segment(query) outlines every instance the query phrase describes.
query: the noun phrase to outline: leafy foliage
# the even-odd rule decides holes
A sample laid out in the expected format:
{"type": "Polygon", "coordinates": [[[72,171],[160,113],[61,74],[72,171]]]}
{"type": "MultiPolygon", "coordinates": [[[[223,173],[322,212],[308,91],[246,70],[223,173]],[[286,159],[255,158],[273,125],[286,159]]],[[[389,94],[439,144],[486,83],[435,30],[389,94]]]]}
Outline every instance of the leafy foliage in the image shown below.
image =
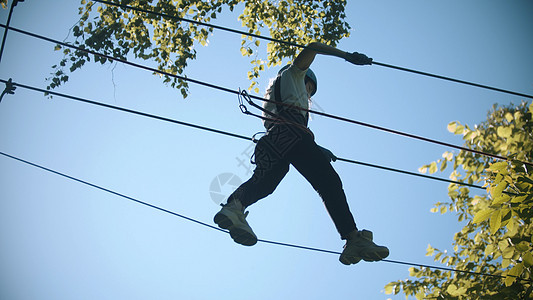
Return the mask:
{"type": "Polygon", "coordinates": [[[472,129],[455,121],[448,125],[448,131],[463,136],[465,147],[511,158],[507,161],[494,161],[486,157],[464,151],[456,155],[446,152],[441,159],[422,167],[421,171],[435,172],[440,168],[442,172],[453,161],[453,171],[450,177],[461,182],[475,183],[485,181],[486,193],[479,195],[472,195],[468,188],[452,184],[448,186],[449,203],[437,203],[432,212],[456,212],[459,222],[463,221],[467,224],[454,236],[453,253],[449,253],[428,246],[427,255],[450,268],[472,272],[492,274],[497,276],[486,276],[457,272],[434,270],[427,268],[410,268],[410,275],[417,279],[392,282],[386,285],[385,292],[397,294],[403,291],[406,296],[414,296],[418,299],[532,299],[533,233],[533,167],[524,163],[533,161],[533,105],[522,104],[518,106],[498,107],[494,106],[486,121],[472,129]]]}
{"type": "Polygon", "coordinates": [[[0,5],[1,5],[3,9],[7,9],[7,0],[0,0],[0,5]]]}
{"type": "MultiPolygon", "coordinates": [[[[83,0],[79,9],[80,19],[72,29],[74,45],[125,60],[131,55],[137,59],[156,61],[158,70],[177,75],[183,75],[189,61],[196,59],[195,47],[199,44],[203,46],[208,46],[208,37],[214,29],[187,22],[174,20],[156,15],[110,5],[103,5],[83,0]]],[[[243,7],[243,11],[238,18],[249,33],[260,35],[266,28],[272,38],[305,45],[313,41],[320,41],[334,46],[341,38],[349,36],[349,25],[344,21],[346,1],[302,0],[265,1],[251,0],[215,0],[211,1],[189,0],[158,0],[114,0],[118,3],[171,16],[209,23],[227,8],[232,12],[238,7],[243,7]]],[[[262,42],[258,39],[243,35],[240,51],[242,55],[251,59],[252,69],[247,76],[252,81],[250,89],[256,85],[261,72],[267,67],[280,64],[282,59],[294,57],[298,49],[293,46],[271,42],[267,44],[268,57],[264,61],[257,56],[262,42]]],[[[95,62],[108,63],[107,59],[90,55],[80,50],[63,49],[64,57],[59,64],[54,66],[48,89],[52,89],[69,80],[68,73],[79,69],[92,58],[95,62]]],[[[185,98],[188,92],[186,81],[169,76],[163,75],[163,81],[180,90],[185,98]]],[[[55,50],[61,50],[62,46],[56,46],[55,50]]]]}

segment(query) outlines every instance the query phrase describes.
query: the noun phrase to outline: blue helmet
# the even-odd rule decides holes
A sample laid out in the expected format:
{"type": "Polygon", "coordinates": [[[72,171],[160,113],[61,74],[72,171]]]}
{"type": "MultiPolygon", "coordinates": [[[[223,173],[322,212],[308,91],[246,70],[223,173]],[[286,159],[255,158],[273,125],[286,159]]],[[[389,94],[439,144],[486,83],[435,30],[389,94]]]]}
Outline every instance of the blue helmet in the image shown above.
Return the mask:
{"type": "Polygon", "coordinates": [[[306,77],[305,80],[308,81],[308,80],[314,83],[315,87],[315,88],[311,94],[312,97],[316,92],[317,90],[317,80],[316,76],[313,71],[309,68],[306,73],[306,77]]]}
{"type": "MultiPolygon", "coordinates": [[[[312,97],[316,92],[317,88],[317,79],[315,73],[309,68],[308,67],[306,74],[305,80],[306,82],[309,80],[314,83],[315,87],[314,91],[311,94],[312,97]]],[[[290,67],[292,65],[285,65],[278,73],[278,75],[281,75],[282,72],[290,67]]]]}

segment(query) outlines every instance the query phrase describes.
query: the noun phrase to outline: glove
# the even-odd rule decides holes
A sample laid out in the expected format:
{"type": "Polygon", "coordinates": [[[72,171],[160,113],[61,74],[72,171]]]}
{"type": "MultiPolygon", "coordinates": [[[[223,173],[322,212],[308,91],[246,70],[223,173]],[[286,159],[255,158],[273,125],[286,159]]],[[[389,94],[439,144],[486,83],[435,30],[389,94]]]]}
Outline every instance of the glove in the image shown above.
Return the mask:
{"type": "Polygon", "coordinates": [[[335,162],[337,159],[337,157],[329,150],[323,147],[319,146],[318,146],[325,156],[328,161],[331,162],[331,161],[335,162]]]}
{"type": "Polygon", "coordinates": [[[6,88],[4,90],[0,95],[0,102],[1,102],[4,95],[7,94],[14,94],[14,92],[16,89],[12,82],[12,81],[11,77],[6,83],[6,88]]]}
{"type": "Polygon", "coordinates": [[[372,63],[372,58],[369,58],[365,55],[357,52],[349,53],[347,51],[346,56],[346,61],[350,62],[356,65],[371,65],[372,63]]]}

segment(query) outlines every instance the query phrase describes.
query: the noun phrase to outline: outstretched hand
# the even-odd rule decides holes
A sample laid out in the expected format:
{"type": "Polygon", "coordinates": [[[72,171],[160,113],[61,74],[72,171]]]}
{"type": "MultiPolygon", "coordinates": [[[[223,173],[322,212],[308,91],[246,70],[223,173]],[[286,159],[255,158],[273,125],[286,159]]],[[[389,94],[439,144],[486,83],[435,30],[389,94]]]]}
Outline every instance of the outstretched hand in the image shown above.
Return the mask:
{"type": "Polygon", "coordinates": [[[347,52],[345,57],[346,61],[350,62],[356,65],[371,65],[372,63],[372,58],[367,57],[365,54],[362,54],[357,52],[349,53],[347,52]]]}
{"type": "Polygon", "coordinates": [[[14,94],[14,92],[16,89],[16,88],[13,83],[11,77],[6,83],[6,87],[2,93],[0,95],[0,102],[1,102],[4,95],[7,94],[14,94]]]}

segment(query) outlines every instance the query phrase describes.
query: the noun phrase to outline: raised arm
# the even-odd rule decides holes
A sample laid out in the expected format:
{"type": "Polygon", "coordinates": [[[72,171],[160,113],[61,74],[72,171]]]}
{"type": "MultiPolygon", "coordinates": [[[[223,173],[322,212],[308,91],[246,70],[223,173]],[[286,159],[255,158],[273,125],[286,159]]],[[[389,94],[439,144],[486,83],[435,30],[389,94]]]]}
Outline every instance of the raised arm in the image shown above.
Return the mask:
{"type": "Polygon", "coordinates": [[[300,52],[294,61],[294,65],[296,65],[299,69],[304,70],[308,69],[314,60],[316,54],[328,55],[337,57],[342,58],[354,64],[361,65],[372,64],[372,59],[367,57],[366,55],[355,52],[351,53],[343,51],[334,47],[318,42],[313,42],[300,52]]]}

